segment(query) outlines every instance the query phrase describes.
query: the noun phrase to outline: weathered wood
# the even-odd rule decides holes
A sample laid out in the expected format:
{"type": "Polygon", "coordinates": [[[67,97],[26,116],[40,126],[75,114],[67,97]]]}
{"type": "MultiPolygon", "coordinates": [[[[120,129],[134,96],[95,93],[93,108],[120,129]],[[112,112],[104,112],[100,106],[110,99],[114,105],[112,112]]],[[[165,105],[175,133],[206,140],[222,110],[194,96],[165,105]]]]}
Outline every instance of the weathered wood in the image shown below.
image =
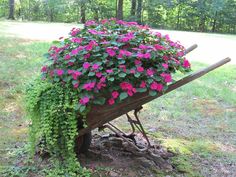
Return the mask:
{"type": "Polygon", "coordinates": [[[79,133],[80,136],[96,128],[101,126],[106,123],[107,123],[120,116],[141,106],[142,105],[147,103],[159,97],[180,87],[196,79],[217,68],[223,65],[231,60],[230,58],[226,58],[208,67],[191,74],[170,85],[169,86],[167,90],[163,93],[160,93],[156,96],[150,96],[148,92],[142,93],[138,93],[131,97],[129,97],[122,102],[112,106],[107,104],[100,106],[97,105],[92,107],[91,111],[88,113],[87,118],[87,123],[88,127],[85,128],[80,130],[79,133]]]}

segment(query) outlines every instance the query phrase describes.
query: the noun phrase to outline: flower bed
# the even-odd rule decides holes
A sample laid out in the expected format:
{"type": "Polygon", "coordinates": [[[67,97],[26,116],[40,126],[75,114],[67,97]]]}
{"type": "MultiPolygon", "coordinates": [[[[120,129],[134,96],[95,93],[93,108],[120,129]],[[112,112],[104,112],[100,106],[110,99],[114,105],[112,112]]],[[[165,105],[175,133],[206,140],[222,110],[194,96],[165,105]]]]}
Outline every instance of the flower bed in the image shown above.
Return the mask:
{"type": "Polygon", "coordinates": [[[33,139],[36,140],[42,137],[46,140],[44,148],[53,154],[63,157],[64,160],[69,157],[73,159],[75,156],[73,150],[75,137],[78,135],[78,129],[77,122],[78,116],[83,119],[84,125],[81,126],[86,126],[86,115],[89,111],[92,104],[107,104],[112,105],[121,102],[125,99],[141,92],[149,92],[150,96],[154,96],[160,92],[164,92],[172,81],[172,74],[177,71],[186,72],[190,71],[190,63],[185,59],[184,54],[185,49],[180,43],[171,41],[168,35],[163,36],[158,32],[152,31],[146,26],[141,26],[134,22],[129,22],[113,19],[99,21],[88,21],[83,29],[72,29],[68,38],[62,38],[51,47],[46,55],[47,59],[47,64],[41,68],[43,81],[39,81],[28,89],[28,109],[32,118],[33,125],[32,134],[33,139]]]}

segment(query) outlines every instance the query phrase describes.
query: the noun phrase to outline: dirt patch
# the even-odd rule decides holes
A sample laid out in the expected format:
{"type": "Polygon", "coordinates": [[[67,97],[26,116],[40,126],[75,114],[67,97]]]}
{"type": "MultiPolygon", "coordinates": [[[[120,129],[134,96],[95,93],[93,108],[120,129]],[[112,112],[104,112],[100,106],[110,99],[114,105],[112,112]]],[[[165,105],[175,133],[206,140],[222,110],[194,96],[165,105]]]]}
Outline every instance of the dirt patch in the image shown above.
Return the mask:
{"type": "MultiPolygon", "coordinates": [[[[122,139],[112,134],[107,136],[94,135],[92,143],[88,153],[79,155],[79,159],[82,165],[95,170],[100,169],[105,167],[110,170],[103,173],[104,176],[127,176],[131,177],[142,176],[155,176],[155,174],[159,172],[162,173],[171,173],[175,171],[175,169],[172,165],[170,159],[175,155],[168,151],[159,145],[149,149],[148,151],[142,152],[138,151],[128,144],[122,139]]],[[[101,172],[98,173],[101,175],[101,172]]]]}
{"type": "Polygon", "coordinates": [[[199,99],[195,100],[194,101],[194,107],[199,109],[203,115],[207,116],[206,117],[210,116],[211,117],[215,116],[220,115],[225,112],[224,108],[222,108],[216,100],[199,99]]]}

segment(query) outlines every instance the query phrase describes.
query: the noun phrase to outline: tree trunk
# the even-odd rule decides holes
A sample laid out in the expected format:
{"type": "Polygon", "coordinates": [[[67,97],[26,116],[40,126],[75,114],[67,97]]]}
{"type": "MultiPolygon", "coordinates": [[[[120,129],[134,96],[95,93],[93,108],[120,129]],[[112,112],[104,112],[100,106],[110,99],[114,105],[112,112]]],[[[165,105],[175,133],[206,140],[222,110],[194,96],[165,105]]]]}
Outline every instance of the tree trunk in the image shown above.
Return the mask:
{"type": "Polygon", "coordinates": [[[9,15],[8,19],[10,19],[15,20],[14,13],[15,0],[9,0],[9,15]]]}
{"type": "Polygon", "coordinates": [[[123,20],[123,0],[118,0],[118,4],[117,15],[117,19],[123,20]]]}
{"type": "Polygon", "coordinates": [[[131,0],[131,13],[130,11],[131,16],[135,16],[136,8],[136,0],[131,0]]]}
{"type": "Polygon", "coordinates": [[[85,7],[86,9],[85,4],[83,1],[81,4],[80,11],[81,19],[81,23],[85,23],[86,21],[86,11],[85,7]]]}
{"type": "Polygon", "coordinates": [[[137,21],[140,25],[142,21],[142,19],[141,21],[142,13],[142,6],[143,0],[138,0],[137,13],[137,21]]]}
{"type": "Polygon", "coordinates": [[[217,12],[216,12],[214,17],[212,29],[212,32],[215,32],[216,30],[216,26],[217,16],[217,12]]]}

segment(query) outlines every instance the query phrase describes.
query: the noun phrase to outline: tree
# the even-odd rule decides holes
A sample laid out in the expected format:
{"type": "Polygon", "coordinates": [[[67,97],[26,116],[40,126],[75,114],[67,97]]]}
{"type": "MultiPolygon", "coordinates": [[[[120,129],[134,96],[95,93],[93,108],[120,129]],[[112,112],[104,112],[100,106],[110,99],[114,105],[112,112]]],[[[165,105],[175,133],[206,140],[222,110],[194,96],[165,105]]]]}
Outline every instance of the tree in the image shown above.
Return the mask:
{"type": "Polygon", "coordinates": [[[131,16],[135,16],[136,8],[136,0],[131,0],[131,9],[130,14],[131,16]]]}
{"type": "Polygon", "coordinates": [[[9,15],[8,19],[10,19],[15,20],[14,13],[15,4],[15,0],[9,0],[9,15]]]}
{"type": "Polygon", "coordinates": [[[117,13],[117,19],[123,20],[123,0],[118,0],[118,4],[117,13]]]}
{"type": "Polygon", "coordinates": [[[137,11],[137,21],[140,25],[142,22],[142,8],[143,0],[138,0],[137,11]]]}

